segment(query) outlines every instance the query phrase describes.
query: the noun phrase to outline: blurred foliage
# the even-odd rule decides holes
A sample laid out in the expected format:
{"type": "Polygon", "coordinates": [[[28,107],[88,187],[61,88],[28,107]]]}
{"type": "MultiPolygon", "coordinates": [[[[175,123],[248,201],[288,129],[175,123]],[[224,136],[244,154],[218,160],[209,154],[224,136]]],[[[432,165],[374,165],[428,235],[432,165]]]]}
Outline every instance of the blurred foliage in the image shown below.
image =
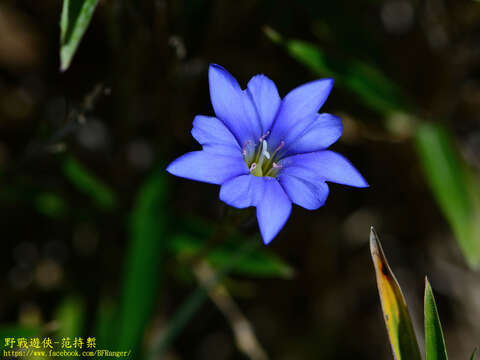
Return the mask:
{"type": "Polygon", "coordinates": [[[9,338],[29,338],[39,336],[42,331],[38,328],[29,327],[14,325],[2,325],[0,328],[0,337],[4,343],[4,339],[9,338]]]}
{"type": "Polygon", "coordinates": [[[345,60],[340,58],[328,55],[317,46],[315,44],[300,40],[292,39],[287,40],[274,30],[270,28],[265,28],[265,34],[273,41],[278,44],[283,45],[288,53],[300,63],[305,66],[318,76],[325,77],[332,77],[335,81],[335,85],[343,87],[349,90],[363,101],[365,105],[382,114],[387,116],[392,113],[400,111],[406,111],[409,107],[401,91],[396,84],[392,81],[376,67],[356,59],[349,59],[345,60]]]}
{"type": "Polygon", "coordinates": [[[116,197],[113,191],[105,184],[95,176],[92,173],[73,157],[67,157],[63,164],[63,169],[66,176],[72,183],[75,186],[82,192],[89,196],[96,205],[102,209],[107,210],[113,209],[116,205],[116,197]]]}
{"type": "MultiPolygon", "coordinates": [[[[270,277],[291,278],[293,275],[293,269],[277,256],[265,249],[259,249],[241,261],[237,262],[235,266],[232,270],[233,273],[255,277],[270,277]]],[[[224,245],[214,248],[208,253],[207,258],[215,268],[224,267],[232,263],[232,259],[236,258],[238,255],[239,244],[246,239],[236,236],[226,241],[224,245]]],[[[170,243],[172,250],[180,256],[193,256],[201,251],[203,241],[188,235],[177,235],[170,243]]]]}
{"type": "Polygon", "coordinates": [[[147,179],[144,184],[140,187],[132,213],[130,225],[130,243],[126,262],[125,275],[118,322],[115,326],[118,331],[116,338],[118,347],[130,349],[135,353],[140,345],[157,297],[157,292],[162,280],[159,272],[164,256],[165,248],[167,241],[166,232],[168,221],[168,191],[165,172],[163,168],[157,168],[147,179]]]}
{"type": "Polygon", "coordinates": [[[480,189],[475,181],[474,176],[460,158],[454,147],[448,132],[441,126],[430,124],[422,124],[416,131],[416,143],[425,174],[430,184],[435,197],[451,226],[466,259],[472,267],[478,267],[480,263],[480,227],[479,223],[480,213],[476,203],[480,189]]]}
{"type": "Polygon", "coordinates": [[[116,323],[116,305],[114,301],[110,299],[102,299],[97,309],[95,326],[94,329],[93,334],[95,334],[99,344],[103,344],[107,348],[111,347],[115,344],[117,333],[118,327],[116,323]]]}
{"type": "MultiPolygon", "coordinates": [[[[81,335],[85,329],[85,306],[83,300],[78,297],[68,296],[70,297],[65,298],[56,311],[56,318],[58,322],[58,328],[57,335],[60,343],[66,342],[66,346],[74,347],[74,337],[81,337],[81,335]]],[[[74,359],[76,356],[66,356],[65,359],[74,359]]]]}
{"type": "Polygon", "coordinates": [[[64,299],[62,303],[58,306],[56,317],[59,323],[59,334],[63,337],[70,337],[75,334],[80,334],[83,332],[85,315],[85,310],[83,302],[80,298],[76,297],[69,297],[64,299]]]}
{"type": "Polygon", "coordinates": [[[67,205],[62,197],[52,192],[43,192],[36,195],[35,202],[36,207],[38,211],[44,215],[57,219],[65,216],[68,208],[67,205]]]}

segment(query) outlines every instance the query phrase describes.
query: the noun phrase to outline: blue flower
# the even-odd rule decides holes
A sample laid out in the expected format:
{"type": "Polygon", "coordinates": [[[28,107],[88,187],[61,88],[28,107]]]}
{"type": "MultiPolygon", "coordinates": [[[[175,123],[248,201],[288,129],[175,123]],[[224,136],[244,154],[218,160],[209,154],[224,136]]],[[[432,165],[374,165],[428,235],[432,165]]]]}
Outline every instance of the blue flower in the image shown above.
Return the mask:
{"type": "Polygon", "coordinates": [[[236,79],[221,66],[212,64],[209,69],[210,96],[216,117],[196,116],[193,122],[192,135],[204,149],[190,152],[174,160],[167,168],[167,172],[180,177],[220,185],[220,199],[229,205],[238,208],[256,207],[256,213],[263,241],[267,244],[277,235],[288,219],[293,203],[311,211],[324,205],[329,193],[327,181],[357,187],[369,187],[365,180],[349,161],[339,154],[326,149],[340,137],[342,132],[341,119],[330,114],[318,112],[330,93],[333,85],[333,79],[319,79],[294,88],[282,100],[273,81],[263,75],[255,75],[249,82],[246,89],[242,90],[236,79]]]}

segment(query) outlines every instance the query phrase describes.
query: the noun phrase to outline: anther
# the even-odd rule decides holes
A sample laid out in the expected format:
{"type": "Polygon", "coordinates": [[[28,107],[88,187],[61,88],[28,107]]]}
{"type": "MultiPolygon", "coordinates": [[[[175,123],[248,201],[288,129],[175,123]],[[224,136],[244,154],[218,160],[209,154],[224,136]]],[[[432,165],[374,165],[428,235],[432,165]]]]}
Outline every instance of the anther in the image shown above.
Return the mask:
{"type": "Polygon", "coordinates": [[[266,133],[259,138],[259,142],[261,143],[269,136],[270,132],[270,131],[269,129],[266,133]]]}
{"type": "Polygon", "coordinates": [[[280,145],[276,148],[275,153],[282,149],[285,144],[284,140],[281,140],[281,141],[280,145]]]}
{"type": "Polygon", "coordinates": [[[256,167],[256,163],[252,163],[252,165],[250,167],[249,172],[253,174],[253,170],[254,171],[256,167]]]}
{"type": "Polygon", "coordinates": [[[247,150],[246,150],[248,145],[250,144],[250,140],[247,140],[244,145],[242,149],[242,155],[245,156],[247,155],[247,150]]]}
{"type": "Polygon", "coordinates": [[[282,165],[276,164],[278,163],[273,162],[272,167],[276,169],[278,169],[282,168],[282,165]]]}

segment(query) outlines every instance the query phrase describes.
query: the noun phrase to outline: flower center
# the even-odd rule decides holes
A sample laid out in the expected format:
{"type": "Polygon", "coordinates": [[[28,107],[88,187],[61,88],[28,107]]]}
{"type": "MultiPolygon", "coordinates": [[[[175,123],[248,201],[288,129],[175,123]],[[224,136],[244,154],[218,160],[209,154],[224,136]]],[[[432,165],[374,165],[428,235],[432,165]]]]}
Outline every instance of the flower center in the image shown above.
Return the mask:
{"type": "Polygon", "coordinates": [[[269,131],[260,138],[258,144],[251,144],[250,140],[245,143],[242,152],[245,161],[252,175],[262,177],[275,177],[282,166],[277,163],[279,159],[278,152],[284,145],[283,139],[280,144],[273,152],[269,151],[268,143],[266,139],[270,133],[269,131]]]}

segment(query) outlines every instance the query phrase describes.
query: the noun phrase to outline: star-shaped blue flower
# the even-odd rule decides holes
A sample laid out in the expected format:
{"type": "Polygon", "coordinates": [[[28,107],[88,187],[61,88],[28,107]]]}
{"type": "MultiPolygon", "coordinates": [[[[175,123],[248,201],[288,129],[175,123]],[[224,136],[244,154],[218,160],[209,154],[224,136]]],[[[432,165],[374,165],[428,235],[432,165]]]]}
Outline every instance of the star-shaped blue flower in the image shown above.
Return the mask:
{"type": "Polygon", "coordinates": [[[212,64],[209,69],[210,96],[216,117],[196,116],[193,122],[192,136],[202,145],[203,150],[188,153],[176,159],[168,166],[167,171],[174,175],[194,180],[221,185],[220,199],[229,205],[238,208],[255,206],[260,230],[263,239],[266,245],[276,236],[288,219],[293,203],[310,210],[319,209],[325,202],[329,193],[327,181],[357,187],[369,187],[365,180],[349,161],[339,154],[326,149],[342,135],[342,125],[340,119],[330,114],[318,112],[330,93],[333,85],[333,79],[319,79],[294,88],[282,100],[273,81],[263,75],[256,75],[249,82],[246,89],[242,90],[236,79],[221,66],[212,64]]]}

